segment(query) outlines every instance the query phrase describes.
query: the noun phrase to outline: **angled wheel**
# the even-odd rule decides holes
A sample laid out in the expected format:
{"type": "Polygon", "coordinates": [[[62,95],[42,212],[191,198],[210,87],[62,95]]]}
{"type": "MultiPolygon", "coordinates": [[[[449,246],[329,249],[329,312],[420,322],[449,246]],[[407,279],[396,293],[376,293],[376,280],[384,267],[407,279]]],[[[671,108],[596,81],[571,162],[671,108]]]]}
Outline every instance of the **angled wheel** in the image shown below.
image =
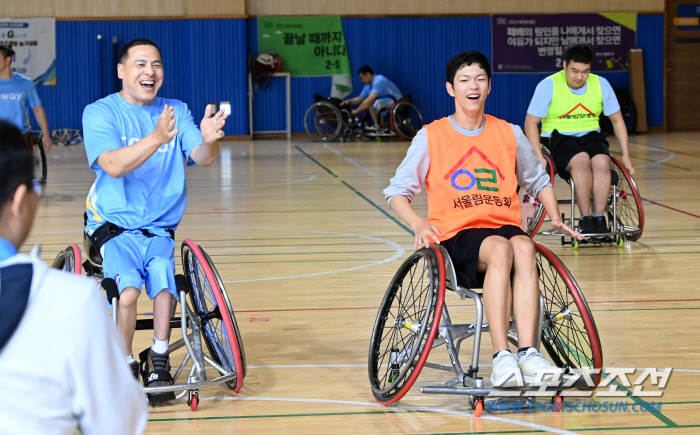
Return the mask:
{"type": "MultiPolygon", "coordinates": [[[[613,175],[613,182],[616,181],[617,191],[616,206],[617,204],[617,214],[616,231],[624,231],[624,239],[632,241],[638,240],[642,235],[644,224],[644,212],[642,202],[636,184],[623,164],[615,157],[611,155],[611,164],[613,172],[618,176],[613,175]]],[[[612,197],[609,201],[607,212],[609,222],[613,222],[613,208],[612,197]]]]}
{"type": "Polygon", "coordinates": [[[327,142],[336,139],[341,133],[343,129],[343,121],[341,112],[336,106],[326,101],[318,101],[308,108],[304,117],[304,127],[307,134],[312,140],[319,142],[327,142]]]}
{"type": "Polygon", "coordinates": [[[224,293],[219,285],[220,279],[207,258],[203,249],[191,240],[187,239],[183,243],[181,249],[183,267],[184,273],[191,285],[192,289],[190,296],[194,314],[200,317],[202,324],[203,339],[212,359],[226,370],[237,374],[236,378],[227,382],[228,387],[235,392],[239,391],[243,384],[245,368],[243,366],[241,350],[238,345],[239,341],[234,325],[235,321],[227,303],[224,293]]]}
{"type": "Polygon", "coordinates": [[[77,275],[81,275],[82,261],[81,249],[75,244],[71,244],[64,250],[58,253],[51,266],[53,268],[77,275]]]}
{"type": "Polygon", "coordinates": [[[42,188],[43,190],[45,188],[47,179],[47,162],[45,152],[42,144],[38,137],[33,135],[32,138],[32,145],[35,162],[34,174],[34,178],[40,180],[42,188]]]}
{"type": "Polygon", "coordinates": [[[423,126],[423,120],[422,116],[418,110],[413,104],[403,101],[398,101],[391,109],[390,116],[391,128],[402,140],[411,140],[423,126]]]}
{"type": "MultiPolygon", "coordinates": [[[[581,369],[585,372],[591,373],[593,369],[602,370],[602,352],[598,332],[589,308],[579,286],[561,261],[551,251],[535,241],[537,266],[539,270],[540,291],[544,299],[545,309],[542,336],[542,344],[556,366],[565,369],[565,373],[573,374],[573,369],[581,369]]],[[[597,387],[602,378],[599,371],[597,375],[590,374],[597,387]]]]}
{"type": "MultiPolygon", "coordinates": [[[[522,228],[531,238],[535,237],[546,217],[546,212],[543,204],[536,198],[531,197],[526,193],[524,193],[520,203],[522,219],[522,228]]],[[[547,166],[544,170],[550,175],[550,181],[553,186],[554,180],[554,168],[551,156],[543,155],[547,162],[547,166]]]]}
{"type": "Polygon", "coordinates": [[[417,250],[401,265],[392,280],[381,304],[374,326],[370,347],[368,366],[369,378],[372,391],[377,401],[384,405],[389,405],[401,399],[413,385],[425,363],[437,333],[444,302],[445,288],[445,262],[440,251],[432,247],[417,250]]]}

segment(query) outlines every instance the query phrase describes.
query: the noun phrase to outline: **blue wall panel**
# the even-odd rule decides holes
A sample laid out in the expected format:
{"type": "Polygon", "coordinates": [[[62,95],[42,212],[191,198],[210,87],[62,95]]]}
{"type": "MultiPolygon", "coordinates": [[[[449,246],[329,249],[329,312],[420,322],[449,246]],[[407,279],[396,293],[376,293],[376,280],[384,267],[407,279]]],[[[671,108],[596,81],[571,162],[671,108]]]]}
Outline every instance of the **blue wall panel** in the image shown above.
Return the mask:
{"type": "MultiPolygon", "coordinates": [[[[209,102],[232,101],[232,114],[225,128],[226,134],[243,135],[248,134],[246,64],[246,53],[257,54],[257,24],[255,20],[223,19],[218,20],[156,20],[56,22],[57,86],[39,86],[39,92],[48,115],[51,128],[80,128],[83,109],[86,105],[119,89],[119,82],[115,81],[116,49],[133,38],[144,37],[154,40],[162,49],[165,71],[165,80],[160,96],[181,99],[189,105],[197,122],[201,119],[205,104],[209,102]],[[114,37],[118,39],[117,45],[111,44],[114,37]]],[[[452,18],[346,18],[342,20],[348,45],[356,95],[363,88],[355,71],[365,63],[395,82],[403,92],[410,93],[427,123],[454,112],[453,101],[445,90],[444,67],[452,54],[471,49],[479,50],[491,58],[490,17],[456,17],[452,18]]],[[[663,119],[663,15],[638,15],[637,45],[644,50],[648,126],[662,126],[663,119]]],[[[498,74],[493,76],[492,91],[487,102],[486,112],[522,126],[530,99],[538,82],[548,74],[498,74]]],[[[256,92],[255,105],[255,130],[281,130],[285,128],[284,81],[277,78],[270,89],[256,92]]],[[[292,77],[292,125],[295,132],[303,132],[303,117],[315,94],[330,94],[331,78],[327,77],[292,77]]],[[[603,73],[614,87],[628,85],[627,73],[603,73]]]]}
{"type": "Polygon", "coordinates": [[[244,59],[246,50],[245,19],[232,20],[161,20],[56,22],[57,86],[40,86],[38,90],[49,119],[50,129],[61,128],[81,128],[82,111],[86,105],[120,89],[121,84],[115,80],[117,57],[116,51],[126,42],[139,37],[153,40],[160,48],[163,56],[165,76],[160,96],[179,99],[188,104],[197,123],[202,119],[206,102],[231,101],[233,113],[224,130],[227,134],[247,134],[247,111],[245,77],[245,64],[239,60],[244,59]],[[116,36],[118,44],[111,44],[116,36]],[[99,41],[96,35],[103,35],[99,41]]]}

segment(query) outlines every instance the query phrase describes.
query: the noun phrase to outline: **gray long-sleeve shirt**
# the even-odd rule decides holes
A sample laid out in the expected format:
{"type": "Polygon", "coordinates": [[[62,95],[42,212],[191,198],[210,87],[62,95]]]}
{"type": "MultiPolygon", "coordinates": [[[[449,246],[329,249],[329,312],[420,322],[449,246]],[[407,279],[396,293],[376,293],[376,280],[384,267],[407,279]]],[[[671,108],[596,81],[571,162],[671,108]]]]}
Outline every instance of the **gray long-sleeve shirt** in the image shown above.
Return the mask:
{"type": "MultiPolygon", "coordinates": [[[[411,202],[420,192],[425,181],[430,163],[427,129],[423,127],[414,138],[405,158],[398,168],[388,187],[383,192],[389,204],[395,196],[404,196],[411,202]]],[[[517,144],[516,173],[519,185],[525,189],[531,196],[537,197],[542,189],[551,185],[549,177],[542,167],[530,143],[520,127],[515,125],[511,124],[516,137],[517,144]]],[[[449,118],[453,126],[459,133],[470,136],[480,133],[484,126],[475,131],[464,130],[458,126],[449,118]]]]}

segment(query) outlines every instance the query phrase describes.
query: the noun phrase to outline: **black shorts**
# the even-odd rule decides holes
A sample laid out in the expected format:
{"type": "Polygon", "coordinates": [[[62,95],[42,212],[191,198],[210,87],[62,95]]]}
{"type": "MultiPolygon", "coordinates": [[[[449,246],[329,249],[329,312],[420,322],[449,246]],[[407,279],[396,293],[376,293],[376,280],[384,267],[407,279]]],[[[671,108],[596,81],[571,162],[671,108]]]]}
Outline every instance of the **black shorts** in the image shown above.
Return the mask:
{"type": "Polygon", "coordinates": [[[569,163],[574,156],[582,152],[586,152],[590,158],[600,154],[610,155],[608,142],[604,133],[600,132],[591,132],[581,137],[569,136],[562,134],[555,131],[549,141],[543,141],[543,145],[547,146],[553,154],[552,157],[559,176],[564,179],[569,179],[570,175],[566,170],[569,163]],[[554,151],[549,145],[554,144],[554,151]]]}
{"type": "Polygon", "coordinates": [[[506,225],[499,228],[473,228],[462,230],[453,237],[442,242],[443,246],[447,249],[461,284],[466,285],[470,288],[481,288],[483,285],[485,274],[477,272],[478,258],[481,245],[486,238],[495,235],[503,237],[509,240],[513,237],[521,235],[528,236],[520,227],[512,225],[506,225]],[[469,281],[465,283],[461,281],[466,278],[469,281]]]}

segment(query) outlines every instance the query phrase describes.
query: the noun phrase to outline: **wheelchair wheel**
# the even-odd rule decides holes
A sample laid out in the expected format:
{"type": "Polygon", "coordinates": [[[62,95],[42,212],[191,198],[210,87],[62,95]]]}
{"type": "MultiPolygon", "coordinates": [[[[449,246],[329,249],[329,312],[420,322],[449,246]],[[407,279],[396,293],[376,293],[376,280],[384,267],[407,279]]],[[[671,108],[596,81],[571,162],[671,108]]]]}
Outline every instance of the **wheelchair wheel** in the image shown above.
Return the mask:
{"type": "Polygon", "coordinates": [[[238,343],[240,339],[236,335],[233,317],[225,298],[224,293],[218,283],[215,272],[201,247],[197,245],[191,240],[187,239],[182,243],[181,252],[184,272],[192,287],[190,298],[194,314],[200,317],[202,324],[204,341],[212,359],[227,370],[236,373],[236,378],[227,382],[228,387],[235,392],[239,391],[243,385],[244,371],[241,352],[238,343]]]}
{"type": "MultiPolygon", "coordinates": [[[[522,221],[521,227],[531,238],[535,237],[545,219],[546,213],[544,206],[537,198],[532,198],[526,192],[520,202],[522,221]]],[[[551,157],[545,154],[543,155],[547,162],[547,166],[544,170],[550,175],[550,181],[553,186],[554,180],[554,167],[551,157]]]]}
{"type": "Polygon", "coordinates": [[[32,145],[35,162],[34,174],[34,178],[40,180],[42,189],[45,188],[47,179],[47,162],[45,152],[42,144],[38,137],[34,136],[32,138],[32,145]]]}
{"type": "Polygon", "coordinates": [[[325,142],[334,140],[339,136],[343,129],[342,115],[339,109],[334,105],[326,101],[320,101],[313,104],[308,108],[304,117],[304,127],[307,134],[312,140],[319,142],[325,142]]]}
{"type": "MultiPolygon", "coordinates": [[[[627,240],[634,241],[639,239],[642,235],[644,224],[644,211],[640,195],[637,189],[636,184],[623,164],[615,157],[611,155],[612,170],[617,173],[617,196],[616,200],[617,208],[617,219],[615,231],[624,231],[626,235],[622,236],[627,240]]],[[[607,212],[609,221],[613,222],[613,216],[612,201],[610,201],[607,212]]]]}
{"type": "Polygon", "coordinates": [[[540,291],[544,299],[545,309],[542,336],[542,344],[556,366],[565,369],[566,373],[572,374],[574,369],[580,369],[591,374],[596,387],[602,378],[599,370],[594,379],[592,371],[602,369],[602,352],[598,332],[589,308],[579,286],[561,261],[551,251],[535,241],[537,266],[539,270],[540,291]]]}
{"type": "Polygon", "coordinates": [[[58,253],[51,266],[53,268],[77,275],[81,275],[82,261],[81,249],[76,244],[71,244],[64,250],[58,253]]]}
{"type": "Polygon", "coordinates": [[[416,107],[412,104],[404,101],[400,101],[391,108],[390,116],[391,128],[402,140],[411,140],[423,126],[423,120],[422,116],[416,107]]]}
{"type": "Polygon", "coordinates": [[[368,366],[369,378],[372,391],[377,401],[384,405],[389,405],[398,401],[407,393],[417,378],[426,361],[437,333],[444,302],[445,288],[445,262],[439,250],[431,247],[415,251],[401,266],[391,281],[380,307],[374,326],[370,347],[368,366]]]}

